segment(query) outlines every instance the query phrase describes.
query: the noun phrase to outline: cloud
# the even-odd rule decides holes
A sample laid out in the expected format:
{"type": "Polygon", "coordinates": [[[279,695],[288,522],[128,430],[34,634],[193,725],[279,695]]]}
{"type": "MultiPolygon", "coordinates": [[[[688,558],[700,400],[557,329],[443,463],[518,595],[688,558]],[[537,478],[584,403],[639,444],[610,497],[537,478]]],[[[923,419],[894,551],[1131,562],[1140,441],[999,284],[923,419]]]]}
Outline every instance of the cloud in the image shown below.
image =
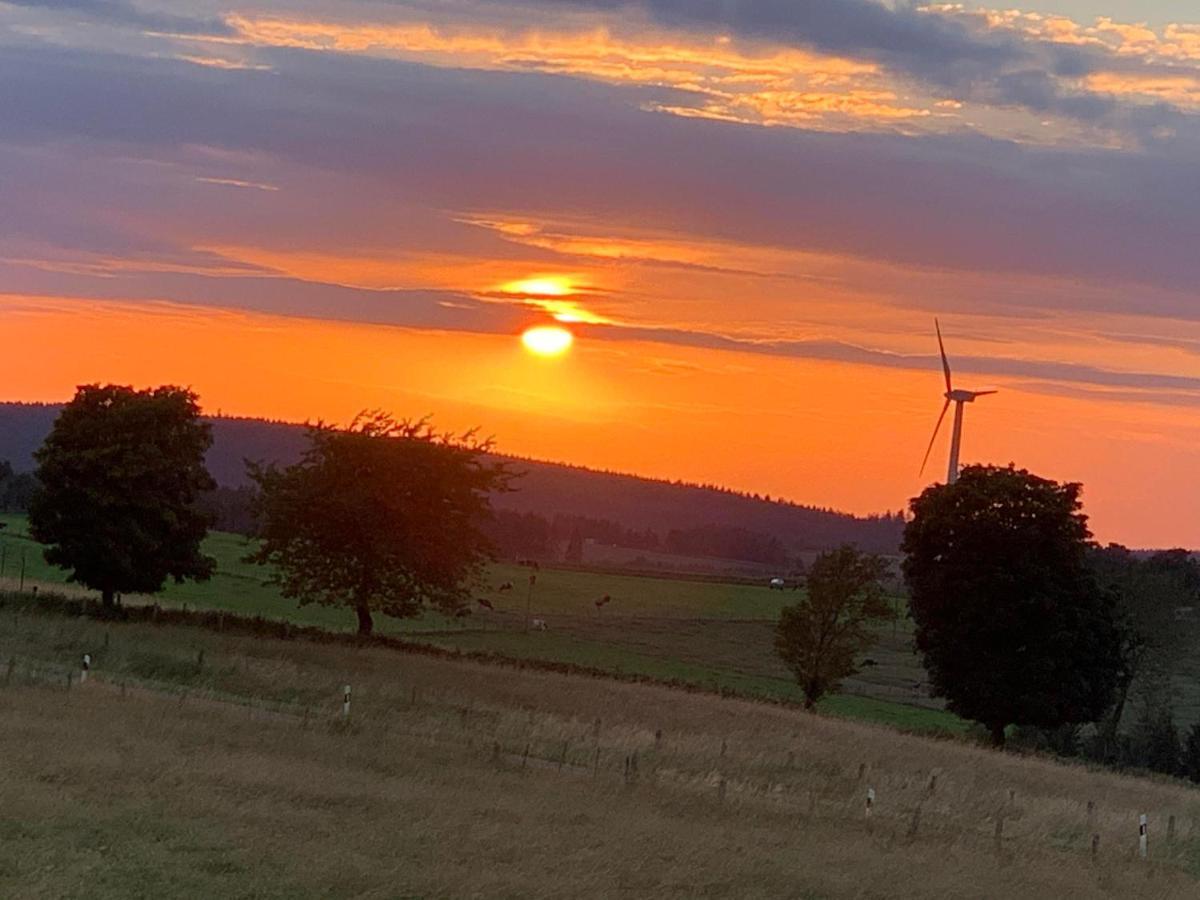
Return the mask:
{"type": "MultiPolygon", "coordinates": [[[[752,354],[913,370],[940,373],[940,358],[935,355],[903,354],[829,340],[753,341],[693,330],[662,328],[635,328],[606,325],[579,326],[585,335],[608,340],[635,340],[752,354]]],[[[959,355],[954,358],[954,367],[960,383],[983,376],[1034,379],[1104,388],[1127,389],[1116,399],[1154,402],[1161,393],[1167,403],[1178,404],[1186,397],[1193,404],[1200,405],[1200,377],[1192,376],[1107,369],[1083,364],[999,357],[959,355]]]]}
{"type": "MultiPolygon", "coordinates": [[[[460,71],[291,50],[271,51],[275,72],[201,70],[179,63],[42,47],[10,51],[0,58],[0,82],[24,84],[24,90],[0,93],[3,142],[28,146],[69,142],[88,158],[111,151],[171,154],[196,145],[257,159],[262,170],[204,174],[284,186],[280,174],[291,172],[301,196],[275,226],[288,231],[315,201],[305,197],[306,169],[346,178],[341,195],[329,188],[330,202],[374,203],[379,185],[413,206],[464,213],[502,210],[514,217],[592,220],[714,240],[842,255],[899,265],[965,273],[1044,277],[1187,291],[1200,281],[1200,263],[1191,238],[1200,228],[1200,174],[1189,155],[1041,149],[973,136],[910,137],[762,129],[655,116],[637,109],[641,90],[528,74],[460,71]]],[[[19,190],[0,201],[16,222],[40,206],[19,190]]],[[[1155,296],[1159,313],[1194,314],[1189,302],[1155,296]]],[[[247,208],[260,230],[268,229],[267,205],[247,208]]],[[[125,195],[122,204],[155,204],[154,196],[125,195]]],[[[1014,303],[1028,302],[1019,289],[1008,287],[1014,303]]],[[[347,208],[347,227],[358,227],[347,208]]]]}
{"type": "Polygon", "coordinates": [[[230,36],[233,32],[223,19],[210,17],[205,18],[150,11],[146,10],[126,0],[4,0],[8,5],[81,16],[101,23],[159,33],[187,35],[230,36]]]}

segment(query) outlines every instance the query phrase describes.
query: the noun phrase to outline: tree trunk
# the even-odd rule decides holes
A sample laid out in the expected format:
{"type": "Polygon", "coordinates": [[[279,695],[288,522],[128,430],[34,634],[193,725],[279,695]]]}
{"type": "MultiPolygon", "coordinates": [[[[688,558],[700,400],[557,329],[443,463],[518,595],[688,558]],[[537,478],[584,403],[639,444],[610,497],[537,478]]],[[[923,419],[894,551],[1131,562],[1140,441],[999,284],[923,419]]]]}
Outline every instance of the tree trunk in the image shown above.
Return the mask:
{"type": "Polygon", "coordinates": [[[358,634],[361,636],[370,636],[373,632],[373,620],[371,612],[368,606],[364,605],[359,605],[355,607],[358,620],[358,634]]]}
{"type": "Polygon", "coordinates": [[[989,725],[989,729],[991,737],[992,746],[996,748],[1003,748],[1005,744],[1005,723],[993,724],[989,725]]]}
{"type": "Polygon", "coordinates": [[[102,592],[102,605],[105,610],[112,610],[115,606],[115,592],[110,589],[104,589],[102,592]]]}
{"type": "Polygon", "coordinates": [[[1117,701],[1111,714],[1109,724],[1105,731],[1104,737],[1105,743],[1105,757],[1111,757],[1115,750],[1119,728],[1124,709],[1128,701],[1128,697],[1133,678],[1132,674],[1123,680],[1117,691],[1117,701]]]}
{"type": "Polygon", "coordinates": [[[814,710],[816,704],[824,693],[815,679],[810,679],[808,683],[804,688],[804,708],[810,711],[814,710]]]}

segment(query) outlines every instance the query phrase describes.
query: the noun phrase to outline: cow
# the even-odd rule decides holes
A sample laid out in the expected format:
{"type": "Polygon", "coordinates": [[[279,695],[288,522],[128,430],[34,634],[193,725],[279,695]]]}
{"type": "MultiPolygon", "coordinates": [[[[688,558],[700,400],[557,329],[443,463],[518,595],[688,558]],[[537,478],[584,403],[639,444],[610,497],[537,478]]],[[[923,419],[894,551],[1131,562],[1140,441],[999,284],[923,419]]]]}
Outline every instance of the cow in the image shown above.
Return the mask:
{"type": "Polygon", "coordinates": [[[546,631],[547,629],[546,622],[542,619],[533,619],[531,625],[532,623],[532,629],[536,631],[546,631]]]}
{"type": "Polygon", "coordinates": [[[786,588],[786,583],[785,579],[778,577],[772,577],[769,582],[769,589],[782,591],[786,588]]]}

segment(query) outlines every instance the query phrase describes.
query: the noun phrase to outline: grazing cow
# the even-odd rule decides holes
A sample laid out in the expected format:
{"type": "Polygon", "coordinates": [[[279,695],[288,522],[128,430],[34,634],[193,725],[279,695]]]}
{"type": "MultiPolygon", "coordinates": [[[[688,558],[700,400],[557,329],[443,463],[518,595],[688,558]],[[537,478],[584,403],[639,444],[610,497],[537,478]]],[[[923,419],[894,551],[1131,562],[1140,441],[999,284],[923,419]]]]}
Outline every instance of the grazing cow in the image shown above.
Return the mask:
{"type": "Polygon", "coordinates": [[[486,598],[479,597],[481,598],[477,598],[477,603],[481,606],[489,610],[494,611],[494,607],[492,603],[486,598]]]}
{"type": "Polygon", "coordinates": [[[770,578],[769,585],[769,589],[774,590],[779,590],[781,591],[785,589],[786,585],[785,579],[778,577],[770,578]]]}
{"type": "Polygon", "coordinates": [[[500,585],[497,590],[502,593],[508,591],[512,591],[514,587],[512,582],[508,581],[500,585]]]}
{"type": "Polygon", "coordinates": [[[599,609],[611,602],[611,598],[609,594],[605,594],[604,596],[594,601],[596,608],[599,609]]]}
{"type": "Polygon", "coordinates": [[[547,629],[546,622],[542,619],[532,619],[532,626],[533,630],[540,631],[546,631],[547,629]]]}

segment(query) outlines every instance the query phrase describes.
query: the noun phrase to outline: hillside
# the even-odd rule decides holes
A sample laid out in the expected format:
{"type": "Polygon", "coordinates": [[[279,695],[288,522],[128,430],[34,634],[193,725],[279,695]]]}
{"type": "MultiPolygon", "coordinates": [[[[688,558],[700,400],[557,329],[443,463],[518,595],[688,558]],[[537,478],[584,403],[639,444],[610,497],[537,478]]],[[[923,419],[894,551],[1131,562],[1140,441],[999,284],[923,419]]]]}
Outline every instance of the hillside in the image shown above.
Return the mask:
{"type": "MultiPolygon", "coordinates": [[[[551,518],[562,515],[614,521],[629,529],[649,529],[664,536],[673,529],[687,529],[708,523],[773,536],[792,550],[818,550],[850,542],[872,552],[895,553],[903,523],[898,516],[858,517],[830,510],[762,499],[712,487],[682,484],[541,461],[505,458],[522,474],[515,491],[495,498],[496,507],[551,518]]],[[[214,444],[208,456],[208,467],[220,485],[233,488],[247,485],[244,460],[294,462],[304,447],[304,426],[289,423],[214,417],[214,444]]],[[[57,405],[0,403],[0,460],[9,460],[18,472],[33,468],[32,454],[43,441],[59,409],[57,405]]]]}
{"type": "Polygon", "coordinates": [[[8,673],[0,697],[1,732],[0,896],[117,898],[148,896],[302,898],[411,896],[937,898],[1196,897],[1196,792],[1180,783],[1131,778],[806,714],[797,710],[662,688],[299,640],[274,640],[181,626],[115,623],[30,614],[5,606],[0,652],[8,673]],[[1138,815],[1149,815],[1150,859],[1136,858],[1138,815]],[[91,652],[94,667],[85,686],[69,663],[91,652]],[[342,684],[353,684],[353,712],[341,719],[342,684]],[[870,817],[863,808],[868,789],[876,796],[870,817]]]}

